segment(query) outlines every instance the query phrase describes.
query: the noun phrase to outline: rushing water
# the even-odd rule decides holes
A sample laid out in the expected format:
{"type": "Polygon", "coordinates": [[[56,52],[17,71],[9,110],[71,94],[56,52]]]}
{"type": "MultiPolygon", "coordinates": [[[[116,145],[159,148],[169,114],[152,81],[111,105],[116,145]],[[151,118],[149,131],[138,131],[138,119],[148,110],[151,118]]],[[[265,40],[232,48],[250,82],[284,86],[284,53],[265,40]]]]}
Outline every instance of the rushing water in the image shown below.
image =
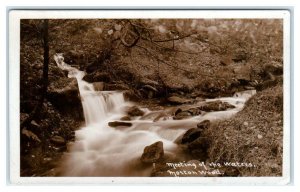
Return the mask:
{"type": "Polygon", "coordinates": [[[151,111],[142,107],[146,115],[134,119],[130,121],[133,125],[128,128],[114,128],[107,126],[110,121],[119,121],[121,117],[126,116],[126,109],[134,104],[124,100],[122,92],[112,91],[95,91],[93,85],[82,80],[85,73],[64,63],[63,58],[61,54],[57,54],[53,57],[60,68],[69,72],[68,77],[77,79],[85,118],[86,126],[77,131],[75,135],[76,140],[68,146],[69,151],[64,155],[63,162],[61,166],[61,176],[150,176],[151,167],[144,167],[139,160],[146,146],[158,141],[163,141],[165,154],[174,155],[178,155],[179,151],[175,140],[187,130],[192,127],[196,127],[196,124],[205,119],[215,120],[229,117],[241,110],[245,103],[256,91],[247,91],[236,94],[232,97],[213,99],[209,99],[205,101],[221,100],[236,106],[236,108],[225,111],[211,112],[188,119],[180,120],[174,120],[169,116],[162,116],[160,119],[159,116],[172,108],[162,111],[151,111]]]}

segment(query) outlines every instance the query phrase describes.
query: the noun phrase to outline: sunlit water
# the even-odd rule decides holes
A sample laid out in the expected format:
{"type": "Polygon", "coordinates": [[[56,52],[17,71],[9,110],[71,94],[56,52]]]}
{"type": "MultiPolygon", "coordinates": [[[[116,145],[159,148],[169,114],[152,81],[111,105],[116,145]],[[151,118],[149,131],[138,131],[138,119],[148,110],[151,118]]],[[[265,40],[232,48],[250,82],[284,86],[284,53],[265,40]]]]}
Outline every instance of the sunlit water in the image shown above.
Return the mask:
{"type": "Polygon", "coordinates": [[[57,54],[53,57],[60,68],[69,72],[68,77],[77,79],[83,108],[86,126],[75,132],[75,142],[69,144],[68,151],[64,156],[62,165],[60,167],[62,176],[150,176],[151,168],[143,166],[139,160],[145,147],[157,141],[163,141],[165,154],[174,155],[178,155],[179,149],[175,141],[180,136],[188,129],[196,126],[200,121],[208,119],[212,121],[229,117],[241,110],[248,99],[255,94],[254,90],[237,93],[232,97],[213,99],[208,99],[203,102],[218,100],[225,101],[237,107],[226,111],[212,112],[182,120],[173,120],[171,116],[167,116],[157,117],[168,110],[152,111],[142,107],[146,115],[134,119],[130,121],[133,125],[127,128],[114,128],[107,126],[110,121],[120,121],[120,118],[126,115],[126,109],[134,104],[124,100],[123,93],[115,91],[95,91],[93,85],[82,80],[85,73],[64,63],[62,54],[57,54]]]}

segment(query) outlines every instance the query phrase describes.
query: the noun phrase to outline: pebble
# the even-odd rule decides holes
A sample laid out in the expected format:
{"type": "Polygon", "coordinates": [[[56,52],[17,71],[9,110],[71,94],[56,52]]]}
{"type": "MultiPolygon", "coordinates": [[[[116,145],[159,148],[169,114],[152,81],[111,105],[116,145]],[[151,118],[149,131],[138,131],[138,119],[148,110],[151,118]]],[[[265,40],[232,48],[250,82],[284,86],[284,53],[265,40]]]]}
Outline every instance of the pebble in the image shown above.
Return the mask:
{"type": "Polygon", "coordinates": [[[244,122],[244,124],[243,122],[244,126],[248,126],[249,125],[248,122],[244,122]]]}
{"type": "Polygon", "coordinates": [[[257,137],[258,139],[262,139],[264,137],[262,135],[258,134],[257,137]]]}
{"type": "Polygon", "coordinates": [[[114,34],[113,33],[113,30],[109,30],[108,33],[110,35],[114,34]]]}

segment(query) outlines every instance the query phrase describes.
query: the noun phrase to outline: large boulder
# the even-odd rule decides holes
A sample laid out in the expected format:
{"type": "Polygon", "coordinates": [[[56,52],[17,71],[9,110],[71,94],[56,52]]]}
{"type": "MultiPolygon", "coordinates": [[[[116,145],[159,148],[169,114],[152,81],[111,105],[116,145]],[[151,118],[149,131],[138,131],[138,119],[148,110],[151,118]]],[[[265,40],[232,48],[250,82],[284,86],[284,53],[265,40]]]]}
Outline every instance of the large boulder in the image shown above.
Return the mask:
{"type": "Polygon", "coordinates": [[[159,161],[163,158],[164,154],[163,143],[162,141],[159,141],[157,142],[145,147],[144,150],[144,151],[141,157],[141,161],[144,163],[155,163],[159,161]]]}
{"type": "Polygon", "coordinates": [[[76,79],[74,78],[60,78],[60,79],[51,83],[48,88],[47,96],[47,100],[49,100],[53,105],[56,108],[61,112],[67,115],[70,115],[78,119],[84,119],[83,116],[83,111],[81,102],[80,95],[76,79]]]}
{"type": "Polygon", "coordinates": [[[200,129],[194,128],[192,128],[188,130],[183,136],[181,142],[181,144],[191,143],[192,142],[201,136],[202,130],[200,129]]]}
{"type": "Polygon", "coordinates": [[[173,118],[175,120],[179,120],[189,118],[193,116],[196,116],[201,114],[202,113],[200,109],[198,108],[193,107],[188,109],[183,110],[180,108],[177,109],[174,114],[175,114],[173,118]]]}
{"type": "Polygon", "coordinates": [[[201,122],[197,124],[197,128],[200,129],[204,130],[205,129],[209,128],[210,124],[210,121],[208,120],[203,120],[205,121],[201,121],[201,122]]]}
{"type": "Polygon", "coordinates": [[[208,102],[203,105],[199,107],[200,110],[208,112],[215,111],[224,111],[228,109],[235,108],[235,106],[230,104],[226,102],[223,102],[219,100],[216,101],[208,102]]]}

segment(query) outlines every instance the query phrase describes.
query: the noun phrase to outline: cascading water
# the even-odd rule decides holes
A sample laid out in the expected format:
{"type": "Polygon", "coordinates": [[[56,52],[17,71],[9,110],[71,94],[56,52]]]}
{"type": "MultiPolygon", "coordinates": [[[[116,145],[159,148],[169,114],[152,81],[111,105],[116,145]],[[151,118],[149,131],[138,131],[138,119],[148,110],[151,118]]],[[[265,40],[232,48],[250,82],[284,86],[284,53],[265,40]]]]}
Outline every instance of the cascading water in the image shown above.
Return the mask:
{"type": "Polygon", "coordinates": [[[126,115],[126,109],[134,104],[124,100],[122,92],[112,91],[95,91],[93,85],[82,80],[85,74],[84,72],[72,67],[64,62],[62,54],[56,54],[54,58],[58,66],[63,70],[68,70],[68,78],[76,78],[77,80],[84,112],[86,126],[77,131],[75,135],[76,139],[74,143],[69,144],[69,151],[64,156],[60,172],[62,176],[150,176],[151,167],[144,167],[139,160],[145,147],[157,141],[162,141],[164,145],[164,150],[165,154],[174,155],[178,154],[178,148],[174,141],[188,129],[194,127],[201,121],[207,119],[212,120],[230,117],[237,112],[241,110],[244,104],[256,91],[249,91],[237,94],[233,97],[223,98],[217,100],[225,101],[237,107],[227,111],[212,112],[182,120],[174,120],[171,118],[160,119],[152,121],[165,111],[150,111],[144,108],[145,116],[131,120],[132,127],[120,129],[108,127],[108,123],[117,120],[126,115]]]}

